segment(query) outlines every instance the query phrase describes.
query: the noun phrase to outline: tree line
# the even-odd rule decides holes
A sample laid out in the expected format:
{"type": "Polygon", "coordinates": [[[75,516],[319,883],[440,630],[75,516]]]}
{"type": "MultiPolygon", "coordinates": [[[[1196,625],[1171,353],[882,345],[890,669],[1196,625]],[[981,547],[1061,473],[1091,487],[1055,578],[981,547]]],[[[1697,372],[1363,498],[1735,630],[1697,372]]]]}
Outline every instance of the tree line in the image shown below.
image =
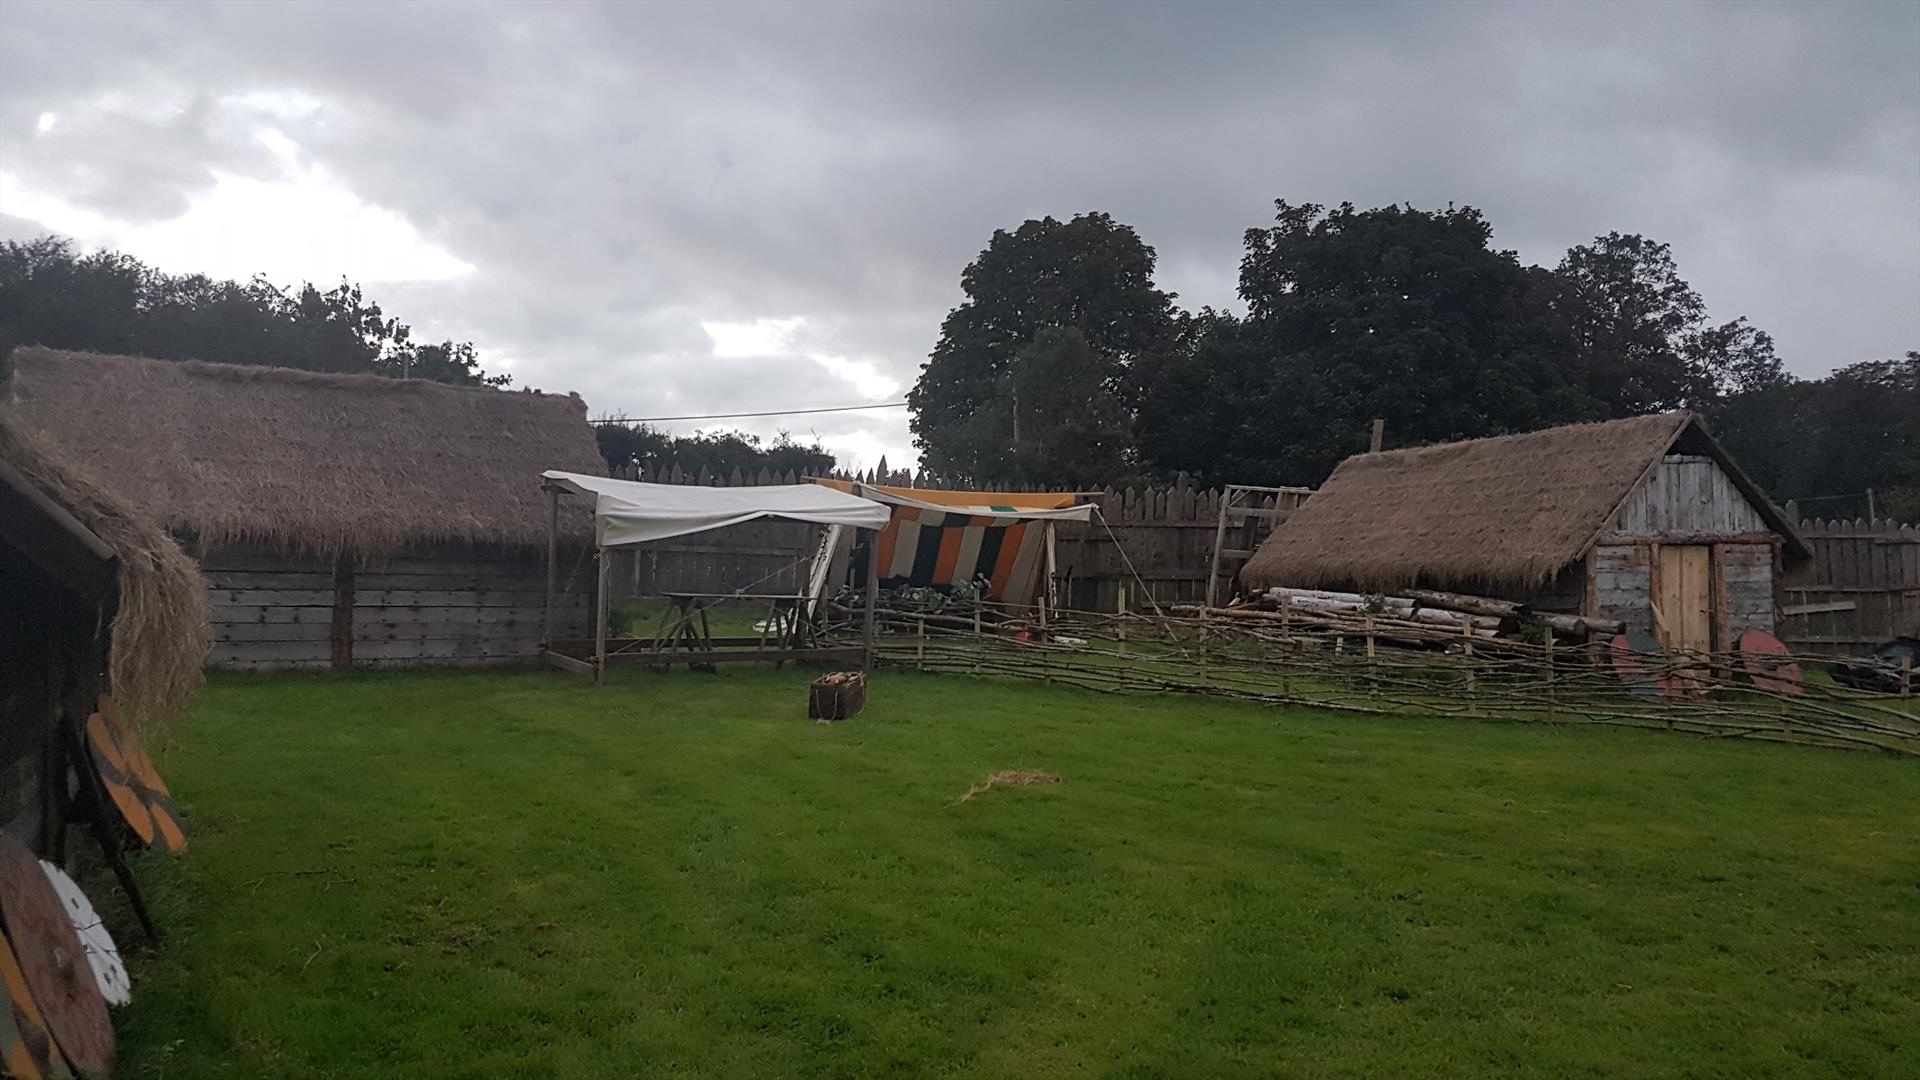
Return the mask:
{"type": "Polygon", "coordinates": [[[487,374],[470,342],[415,342],[412,327],[389,315],[356,284],[345,282],[326,290],[310,282],[284,289],[258,276],[244,283],[196,274],[172,275],[119,252],[78,253],[69,239],[47,236],[25,242],[0,242],[0,357],[17,345],[34,344],[63,349],[170,359],[287,367],[310,371],[418,378],[463,385],[506,387],[511,376],[487,374]]]}
{"type": "Polygon", "coordinates": [[[1157,253],[1132,228],[1096,211],[1064,221],[1046,217],[998,232],[962,274],[963,302],[951,312],[908,400],[923,466],[955,479],[1006,484],[1085,486],[1186,474],[1200,483],[1318,484],[1344,456],[1366,449],[1371,419],[1384,418],[1390,446],[1410,446],[1681,408],[1698,409],[1756,480],[1778,499],[1843,494],[1852,499],[1809,504],[1810,513],[1864,513],[1864,491],[1876,488],[1878,510],[1920,517],[1920,353],[1844,367],[1822,380],[1798,380],[1785,371],[1770,336],[1743,317],[1716,323],[1662,242],[1616,231],[1574,247],[1552,268],[1524,265],[1515,252],[1494,249],[1490,222],[1476,209],[1297,205],[1282,200],[1272,225],[1245,233],[1238,292],[1247,314],[1181,310],[1153,281],[1157,253]]]}

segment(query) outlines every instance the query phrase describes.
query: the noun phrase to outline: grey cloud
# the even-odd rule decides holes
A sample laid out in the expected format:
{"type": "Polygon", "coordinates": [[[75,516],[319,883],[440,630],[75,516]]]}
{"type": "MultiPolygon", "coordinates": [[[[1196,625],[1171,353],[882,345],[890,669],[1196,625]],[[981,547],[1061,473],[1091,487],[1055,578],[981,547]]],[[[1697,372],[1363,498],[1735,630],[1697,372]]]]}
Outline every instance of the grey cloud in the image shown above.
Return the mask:
{"type": "MultiPolygon", "coordinates": [[[[908,384],[959,294],[958,273],[994,230],[1033,216],[1103,209],[1136,226],[1162,254],[1161,280],[1189,306],[1233,306],[1241,233],[1270,219],[1271,201],[1473,203],[1491,216],[1498,243],[1550,264],[1569,246],[1615,227],[1667,239],[1717,317],[1746,314],[1775,334],[1791,367],[1804,373],[1920,345],[1920,9],[1913,5],[754,5],[12,6],[0,27],[0,163],[26,175],[92,177],[75,191],[115,215],[162,212],[213,168],[261,168],[218,125],[134,126],[61,157],[29,138],[38,111],[65,112],[116,89],[210,101],[249,91],[302,91],[323,107],[281,125],[307,156],[479,269],[469,281],[381,287],[390,307],[423,327],[520,359],[519,382],[580,389],[598,410],[646,414],[853,401],[852,388],[802,358],[715,361],[699,322],[806,316],[817,349],[872,363],[908,384]]],[[[904,418],[890,413],[807,420],[832,436],[872,435],[905,449],[904,418]]]]}

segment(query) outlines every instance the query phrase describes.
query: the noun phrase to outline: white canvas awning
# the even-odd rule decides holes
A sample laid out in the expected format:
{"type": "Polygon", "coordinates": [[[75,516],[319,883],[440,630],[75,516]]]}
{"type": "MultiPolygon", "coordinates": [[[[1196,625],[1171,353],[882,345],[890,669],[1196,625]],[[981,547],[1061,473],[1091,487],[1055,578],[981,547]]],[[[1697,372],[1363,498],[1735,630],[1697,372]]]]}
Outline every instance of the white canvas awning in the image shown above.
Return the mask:
{"type": "Polygon", "coordinates": [[[602,547],[617,547],[696,533],[770,516],[810,523],[870,529],[885,528],[891,516],[889,506],[817,484],[777,485],[730,488],[644,483],[550,470],[542,474],[550,484],[575,493],[595,496],[595,543],[602,547]]]}

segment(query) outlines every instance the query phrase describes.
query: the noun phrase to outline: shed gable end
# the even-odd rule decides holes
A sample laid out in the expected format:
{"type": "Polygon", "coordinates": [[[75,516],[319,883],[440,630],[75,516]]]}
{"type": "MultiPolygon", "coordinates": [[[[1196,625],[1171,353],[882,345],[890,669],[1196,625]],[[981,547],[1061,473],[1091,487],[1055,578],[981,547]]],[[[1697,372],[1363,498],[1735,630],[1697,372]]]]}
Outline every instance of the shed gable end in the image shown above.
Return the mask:
{"type": "Polygon", "coordinates": [[[1772,532],[1772,527],[1719,464],[1703,454],[1668,454],[1630,493],[1606,525],[1605,532],[1635,536],[1731,536],[1772,532]]]}

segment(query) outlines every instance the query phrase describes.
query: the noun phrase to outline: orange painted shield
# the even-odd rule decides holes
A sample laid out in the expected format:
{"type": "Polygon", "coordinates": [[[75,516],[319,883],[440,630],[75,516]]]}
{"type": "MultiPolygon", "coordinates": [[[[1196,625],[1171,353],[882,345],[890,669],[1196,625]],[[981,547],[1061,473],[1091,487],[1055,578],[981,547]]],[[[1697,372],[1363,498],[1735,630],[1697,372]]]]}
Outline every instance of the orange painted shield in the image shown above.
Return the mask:
{"type": "Polygon", "coordinates": [[[133,832],[149,847],[170,852],[184,851],[188,842],[168,789],[155,770],[136,730],[128,723],[110,697],[101,696],[98,711],[89,716],[85,727],[86,739],[96,770],[109,796],[133,832]]]}

